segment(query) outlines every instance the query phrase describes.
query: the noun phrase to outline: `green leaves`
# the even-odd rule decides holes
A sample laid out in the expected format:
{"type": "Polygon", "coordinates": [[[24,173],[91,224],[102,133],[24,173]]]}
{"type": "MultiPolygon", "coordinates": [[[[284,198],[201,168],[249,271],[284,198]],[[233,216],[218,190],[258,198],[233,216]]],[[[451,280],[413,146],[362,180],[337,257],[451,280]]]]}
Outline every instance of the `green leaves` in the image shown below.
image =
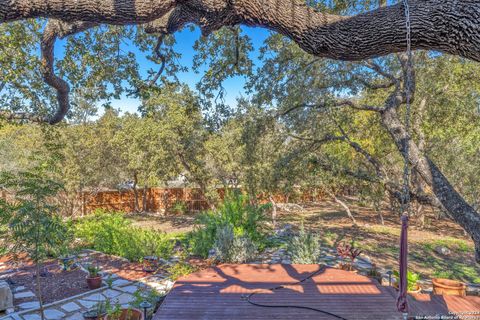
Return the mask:
{"type": "MultiPolygon", "coordinates": [[[[417,289],[417,283],[420,279],[420,275],[416,273],[409,271],[407,271],[407,290],[409,291],[413,291],[417,289]]],[[[396,269],[393,273],[395,278],[396,278],[397,283],[399,283],[399,273],[396,269]]]]}
{"type": "Polygon", "coordinates": [[[173,249],[174,241],[163,233],[155,230],[150,230],[133,227],[131,221],[127,220],[124,214],[116,212],[106,212],[99,210],[92,215],[82,219],[73,225],[74,235],[81,240],[84,246],[109,254],[121,256],[133,261],[140,261],[146,256],[156,256],[164,258],[169,258],[173,249]]]}
{"type": "Polygon", "coordinates": [[[288,241],[287,246],[287,251],[293,263],[304,264],[317,264],[321,253],[321,238],[319,235],[305,231],[303,224],[302,223],[300,231],[298,235],[294,236],[288,241]]]}
{"type": "Polygon", "coordinates": [[[4,234],[7,242],[11,244],[10,251],[27,253],[30,258],[37,263],[42,261],[52,254],[56,254],[65,244],[69,237],[68,229],[58,214],[56,206],[50,203],[52,197],[54,197],[61,188],[60,184],[46,177],[46,173],[39,168],[33,171],[20,172],[16,175],[4,172],[0,173],[0,186],[5,189],[14,194],[14,201],[9,203],[5,201],[0,201],[0,215],[2,225],[6,227],[4,234]]]}
{"type": "Polygon", "coordinates": [[[220,231],[226,227],[224,238],[229,238],[228,233],[230,229],[232,234],[230,240],[245,238],[252,242],[258,248],[262,249],[264,245],[265,235],[265,220],[266,222],[265,212],[269,207],[269,205],[257,206],[249,203],[249,198],[243,195],[235,194],[226,195],[226,197],[222,204],[214,211],[209,211],[201,214],[198,219],[196,228],[190,235],[190,243],[192,252],[203,257],[207,257],[210,249],[212,249],[216,241],[220,231]]]}

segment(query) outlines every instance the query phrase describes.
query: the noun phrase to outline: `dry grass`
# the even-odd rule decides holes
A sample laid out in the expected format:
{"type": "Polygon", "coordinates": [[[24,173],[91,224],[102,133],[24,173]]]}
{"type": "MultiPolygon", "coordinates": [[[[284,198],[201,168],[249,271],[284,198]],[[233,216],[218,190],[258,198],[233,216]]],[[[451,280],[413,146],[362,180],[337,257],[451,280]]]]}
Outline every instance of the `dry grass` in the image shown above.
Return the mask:
{"type": "MultiPolygon", "coordinates": [[[[352,201],[347,201],[359,225],[354,226],[341,207],[333,202],[327,201],[313,205],[305,206],[304,211],[290,212],[278,212],[278,225],[289,223],[298,228],[303,222],[306,229],[320,233],[325,244],[334,247],[342,241],[354,241],[377,265],[390,269],[395,269],[397,264],[399,235],[400,235],[400,219],[397,215],[387,210],[381,211],[385,222],[382,226],[378,213],[369,208],[360,206],[352,201]]],[[[480,283],[480,267],[474,262],[473,244],[458,225],[446,219],[437,220],[433,213],[427,213],[427,221],[431,222],[423,229],[419,227],[419,223],[414,217],[410,219],[409,237],[410,249],[410,268],[414,271],[420,273],[424,279],[436,276],[449,277],[469,282],[480,283]],[[451,254],[447,256],[441,256],[433,250],[438,246],[443,246],[451,250],[451,254]]],[[[193,229],[195,215],[132,215],[131,218],[136,226],[155,229],[170,233],[184,233],[193,229]]]]}
{"type": "MultiPolygon", "coordinates": [[[[378,265],[390,269],[395,269],[397,264],[399,238],[400,234],[400,218],[395,214],[386,210],[382,211],[384,225],[380,224],[381,219],[377,213],[370,209],[350,203],[350,208],[357,221],[358,225],[354,226],[346,214],[337,204],[328,201],[308,208],[301,212],[289,213],[282,212],[279,217],[280,223],[290,223],[298,227],[303,221],[305,228],[318,232],[322,235],[326,244],[334,247],[342,241],[353,241],[378,265]]],[[[432,212],[427,212],[427,221],[432,222],[423,229],[419,227],[419,223],[413,216],[410,220],[409,237],[410,250],[409,261],[411,269],[426,278],[438,276],[454,278],[469,282],[480,283],[480,266],[474,261],[473,243],[458,225],[446,219],[437,220],[432,212]],[[447,256],[439,255],[434,249],[439,246],[446,247],[452,252],[447,256]]]]}

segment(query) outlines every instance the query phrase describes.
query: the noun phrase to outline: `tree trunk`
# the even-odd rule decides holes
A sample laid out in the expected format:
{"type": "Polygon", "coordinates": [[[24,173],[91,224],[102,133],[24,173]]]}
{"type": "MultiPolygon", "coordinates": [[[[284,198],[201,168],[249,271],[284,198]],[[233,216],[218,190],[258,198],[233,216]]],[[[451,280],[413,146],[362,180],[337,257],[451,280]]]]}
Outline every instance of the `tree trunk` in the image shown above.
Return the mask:
{"type": "Polygon", "coordinates": [[[474,210],[474,208],[468,204],[450,183],[433,161],[419,151],[418,147],[412,140],[408,140],[404,125],[399,120],[397,112],[395,108],[388,108],[381,113],[382,124],[387,130],[393,139],[399,150],[403,153],[407,141],[409,141],[409,161],[413,168],[431,188],[434,194],[443,207],[451,218],[461,226],[470,236],[474,242],[475,246],[475,257],[477,262],[480,263],[480,214],[474,210]]]}
{"type": "Polygon", "coordinates": [[[346,203],[337,198],[334,192],[331,192],[330,194],[335,202],[341,206],[343,207],[346,212],[348,216],[352,221],[353,225],[357,225],[356,219],[355,219],[348,206],[346,203]]]}
{"type": "Polygon", "coordinates": [[[385,224],[383,215],[381,211],[381,209],[379,210],[377,210],[380,220],[382,226],[386,225],[385,224]]]}
{"type": "Polygon", "coordinates": [[[138,177],[137,173],[134,173],[134,181],[133,185],[134,199],[134,210],[135,212],[139,212],[139,202],[138,187],[137,189],[138,183],[138,177]]]}
{"type": "Polygon", "coordinates": [[[147,212],[147,188],[148,187],[144,186],[142,192],[142,210],[143,212],[147,212]]]}
{"type": "Polygon", "coordinates": [[[40,275],[40,263],[38,262],[35,263],[36,275],[36,285],[37,295],[39,303],[39,309],[41,317],[41,320],[44,320],[45,318],[44,311],[42,294],[41,290],[40,275]]]}
{"type": "Polygon", "coordinates": [[[269,199],[272,204],[272,220],[273,228],[277,227],[276,226],[277,209],[275,200],[274,199],[270,194],[269,199]]]}

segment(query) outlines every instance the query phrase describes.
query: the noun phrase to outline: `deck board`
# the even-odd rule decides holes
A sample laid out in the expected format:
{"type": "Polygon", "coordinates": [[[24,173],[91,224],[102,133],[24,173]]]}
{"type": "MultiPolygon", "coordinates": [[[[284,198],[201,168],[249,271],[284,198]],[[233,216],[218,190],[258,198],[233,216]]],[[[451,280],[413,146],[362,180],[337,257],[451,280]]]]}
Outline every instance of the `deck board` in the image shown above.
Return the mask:
{"type": "MultiPolygon", "coordinates": [[[[319,265],[262,265],[256,264],[230,265],[226,264],[200,271],[178,280],[153,319],[156,320],[184,320],[279,319],[309,319],[330,320],[334,317],[309,310],[292,308],[272,308],[253,306],[245,300],[245,295],[256,292],[251,300],[256,303],[272,306],[300,306],[321,309],[338,315],[350,320],[393,320],[402,319],[402,315],[396,310],[396,294],[392,288],[383,287],[371,279],[354,273],[327,267],[322,269],[319,265]],[[321,271],[311,278],[299,284],[297,282],[320,270],[321,271]],[[282,285],[287,285],[283,289],[272,291],[267,289],[282,285]]],[[[422,295],[410,296],[411,310],[420,315],[434,315],[456,308],[456,312],[471,308],[480,310],[480,298],[474,297],[463,298],[422,295]]]]}

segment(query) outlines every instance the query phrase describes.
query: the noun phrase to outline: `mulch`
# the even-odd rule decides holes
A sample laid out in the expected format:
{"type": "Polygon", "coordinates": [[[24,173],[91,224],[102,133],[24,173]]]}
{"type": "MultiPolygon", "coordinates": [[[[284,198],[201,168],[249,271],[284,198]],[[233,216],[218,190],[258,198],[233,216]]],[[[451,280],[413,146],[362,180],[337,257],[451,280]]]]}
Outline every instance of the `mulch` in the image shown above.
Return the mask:
{"type": "MultiPolygon", "coordinates": [[[[88,274],[79,268],[71,271],[63,271],[56,261],[49,261],[41,266],[40,282],[43,300],[45,304],[60,300],[89,291],[85,279],[88,274]]],[[[36,271],[34,266],[27,264],[26,266],[20,267],[8,275],[7,280],[14,289],[21,286],[27,288],[23,291],[29,290],[36,294],[37,293],[36,284],[36,271]]],[[[15,299],[14,304],[17,305],[23,302],[32,301],[32,298],[23,298],[21,299],[15,299]]]]}
{"type": "MultiPolygon", "coordinates": [[[[41,275],[40,279],[44,304],[68,298],[80,294],[85,293],[89,291],[86,281],[87,273],[80,268],[69,271],[64,271],[57,260],[53,259],[44,263],[41,268],[41,275]]],[[[115,274],[124,279],[134,281],[153,274],[143,271],[142,263],[133,263],[123,258],[92,251],[85,250],[83,257],[78,257],[78,262],[83,264],[88,263],[92,263],[100,267],[102,271],[111,274],[115,274]]],[[[4,256],[0,257],[0,279],[7,280],[13,289],[22,286],[26,288],[24,291],[29,290],[36,294],[36,272],[35,267],[31,260],[24,255],[15,257],[11,256],[4,256]]],[[[34,300],[31,298],[15,299],[14,305],[34,300]]],[[[162,269],[157,272],[163,272],[162,269]]]]}
{"type": "Polygon", "coordinates": [[[151,275],[151,273],[148,273],[143,270],[143,264],[135,262],[130,262],[123,258],[109,255],[98,252],[91,252],[89,255],[90,262],[100,267],[102,271],[112,274],[115,274],[124,279],[132,281],[138,280],[147,276],[151,275]]]}

